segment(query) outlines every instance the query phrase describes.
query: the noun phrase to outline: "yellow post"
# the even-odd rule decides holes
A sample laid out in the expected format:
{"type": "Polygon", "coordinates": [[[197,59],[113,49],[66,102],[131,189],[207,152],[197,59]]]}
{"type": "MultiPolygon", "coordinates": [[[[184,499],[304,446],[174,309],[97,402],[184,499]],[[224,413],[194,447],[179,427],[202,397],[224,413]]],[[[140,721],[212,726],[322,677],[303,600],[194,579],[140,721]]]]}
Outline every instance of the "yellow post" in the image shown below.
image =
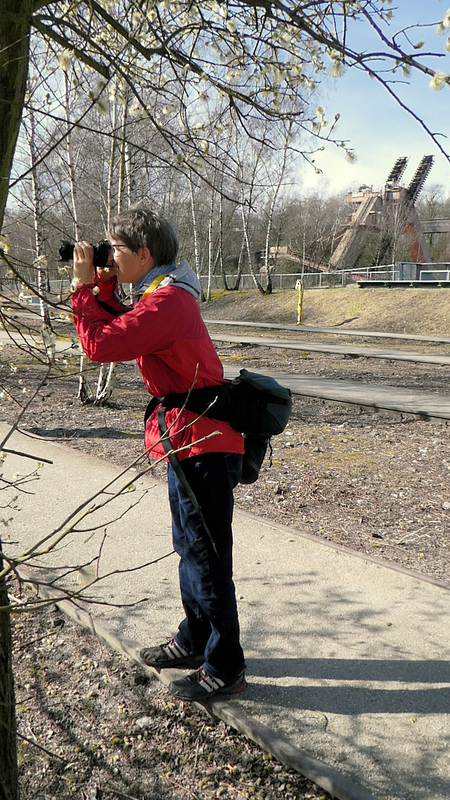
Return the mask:
{"type": "Polygon", "coordinates": [[[298,297],[297,314],[297,324],[301,326],[302,320],[302,312],[303,296],[304,288],[302,280],[298,280],[295,287],[299,293],[298,297]]]}

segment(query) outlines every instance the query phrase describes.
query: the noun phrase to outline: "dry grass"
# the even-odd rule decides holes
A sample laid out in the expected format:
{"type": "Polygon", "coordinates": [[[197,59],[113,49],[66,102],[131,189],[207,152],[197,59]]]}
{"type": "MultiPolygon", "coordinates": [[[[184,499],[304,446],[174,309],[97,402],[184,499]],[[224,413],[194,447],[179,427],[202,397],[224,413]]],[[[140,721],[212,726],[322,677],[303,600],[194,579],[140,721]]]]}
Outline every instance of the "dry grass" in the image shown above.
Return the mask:
{"type": "MultiPolygon", "coordinates": [[[[419,335],[441,335],[450,336],[450,292],[445,289],[400,289],[347,287],[347,288],[306,290],[303,299],[302,325],[332,327],[338,326],[343,328],[404,333],[419,335]]],[[[298,292],[294,290],[279,290],[268,296],[263,296],[255,290],[222,294],[202,307],[205,318],[274,322],[282,324],[295,324],[297,320],[297,306],[298,292]]]]}

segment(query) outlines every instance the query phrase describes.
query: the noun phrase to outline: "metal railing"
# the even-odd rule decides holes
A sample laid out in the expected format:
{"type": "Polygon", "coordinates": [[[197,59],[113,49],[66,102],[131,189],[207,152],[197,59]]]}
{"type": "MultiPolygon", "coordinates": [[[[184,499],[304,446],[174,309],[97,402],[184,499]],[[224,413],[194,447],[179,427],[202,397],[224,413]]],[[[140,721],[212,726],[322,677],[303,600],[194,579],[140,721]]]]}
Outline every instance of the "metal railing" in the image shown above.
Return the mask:
{"type": "MultiPolygon", "coordinates": [[[[434,281],[438,284],[443,281],[450,281],[450,262],[433,263],[397,262],[398,263],[370,267],[346,269],[329,272],[303,273],[275,273],[271,275],[273,289],[295,289],[299,280],[302,281],[304,289],[342,287],[353,285],[362,280],[397,281],[434,281]]],[[[55,294],[63,296],[69,285],[69,279],[50,280],[50,291],[55,294]]],[[[30,295],[30,292],[16,281],[3,281],[0,286],[1,290],[9,290],[15,294],[22,290],[24,295],[30,295]]],[[[239,281],[239,290],[247,290],[256,288],[252,274],[242,274],[239,281]]],[[[210,278],[212,290],[224,290],[224,280],[222,275],[215,275],[210,278]]],[[[234,286],[236,282],[236,276],[231,274],[226,276],[228,286],[234,286]]],[[[208,285],[208,276],[199,276],[204,292],[208,285]]],[[[261,280],[264,286],[264,278],[257,276],[261,280]]],[[[29,297],[27,302],[32,302],[29,297]]]]}
{"type": "MultiPolygon", "coordinates": [[[[361,277],[368,279],[372,277],[381,275],[381,279],[396,279],[391,277],[395,272],[395,265],[385,265],[380,267],[346,270],[341,270],[332,272],[300,273],[275,273],[271,274],[272,285],[274,289],[295,289],[298,281],[302,280],[304,288],[323,288],[339,286],[345,286],[349,283],[353,283],[361,277]]],[[[255,288],[253,276],[247,273],[241,275],[238,288],[242,291],[255,288]]],[[[224,280],[222,275],[214,275],[211,279],[211,288],[217,290],[224,289],[224,280]]],[[[236,282],[236,276],[226,275],[227,286],[234,286],[236,282]]],[[[200,276],[203,290],[207,288],[208,280],[207,276],[200,276]]],[[[256,277],[264,284],[265,279],[260,276],[256,277]]]]}
{"type": "MultiPolygon", "coordinates": [[[[352,284],[361,279],[399,280],[399,267],[396,263],[374,267],[332,271],[334,272],[276,273],[271,274],[272,285],[274,289],[295,289],[299,280],[301,280],[305,289],[314,288],[328,288],[345,286],[352,284]]],[[[255,284],[251,274],[243,274],[240,278],[238,289],[243,290],[255,288],[255,284]]],[[[211,279],[212,289],[224,289],[223,276],[214,274],[211,279]]],[[[227,275],[227,285],[234,286],[237,276],[227,275]]],[[[208,281],[207,276],[201,276],[202,289],[206,289],[208,281]]],[[[264,278],[258,277],[264,285],[264,278]]]]}
{"type": "Polygon", "coordinates": [[[420,270],[419,279],[421,281],[435,281],[439,282],[446,281],[450,281],[450,268],[447,264],[447,269],[438,270],[434,269],[430,270],[420,270]]]}
{"type": "MultiPolygon", "coordinates": [[[[371,267],[344,269],[331,272],[301,273],[275,273],[271,275],[273,289],[295,289],[299,280],[301,280],[305,289],[318,288],[344,287],[363,280],[402,281],[435,280],[437,285],[440,281],[449,279],[450,263],[446,262],[429,264],[414,262],[396,262],[396,263],[371,267]]],[[[255,288],[255,283],[251,274],[243,274],[240,279],[238,288],[242,290],[255,288]]],[[[214,275],[211,279],[211,285],[213,289],[224,289],[224,284],[222,275],[214,275]]],[[[227,275],[227,285],[234,286],[237,276],[227,275]]],[[[207,276],[201,276],[200,278],[204,291],[207,286],[208,280],[207,276]]],[[[264,284],[264,278],[258,277],[264,284]]]]}

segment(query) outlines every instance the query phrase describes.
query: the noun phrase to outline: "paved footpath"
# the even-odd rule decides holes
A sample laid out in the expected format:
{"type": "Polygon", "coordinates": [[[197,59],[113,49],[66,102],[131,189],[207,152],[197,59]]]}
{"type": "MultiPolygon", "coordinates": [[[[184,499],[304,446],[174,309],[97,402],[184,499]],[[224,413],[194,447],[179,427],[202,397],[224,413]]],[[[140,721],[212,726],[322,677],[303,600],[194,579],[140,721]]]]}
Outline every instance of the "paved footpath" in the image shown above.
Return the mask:
{"type": "MultiPolygon", "coordinates": [[[[284,761],[310,777],[341,800],[412,800],[448,800],[450,793],[449,759],[450,729],[450,587],[422,579],[306,535],[299,529],[284,527],[238,511],[235,516],[235,578],[244,645],[247,657],[249,689],[239,698],[212,702],[211,711],[284,761]]],[[[100,553],[99,574],[105,578],[85,593],[108,604],[90,605],[91,627],[110,644],[134,659],[141,646],[157,643],[176,630],[181,612],[177,582],[177,557],[170,553],[170,522],[165,485],[149,475],[138,477],[135,470],[111,484],[119,471],[105,460],[89,457],[74,450],[16,433],[5,446],[51,461],[39,468],[39,478],[31,474],[36,462],[9,454],[1,470],[5,479],[22,476],[19,490],[2,489],[2,516],[9,524],[2,527],[6,555],[18,555],[48,535],[54,543],[71,524],[73,531],[58,541],[55,552],[40,559],[40,564],[81,565],[100,553]],[[130,491],[116,497],[117,490],[131,479],[130,491]],[[8,494],[17,499],[6,508],[8,494]]],[[[0,442],[8,428],[0,424],[0,442]]],[[[166,683],[169,676],[163,671],[160,676],[166,683]]]]}

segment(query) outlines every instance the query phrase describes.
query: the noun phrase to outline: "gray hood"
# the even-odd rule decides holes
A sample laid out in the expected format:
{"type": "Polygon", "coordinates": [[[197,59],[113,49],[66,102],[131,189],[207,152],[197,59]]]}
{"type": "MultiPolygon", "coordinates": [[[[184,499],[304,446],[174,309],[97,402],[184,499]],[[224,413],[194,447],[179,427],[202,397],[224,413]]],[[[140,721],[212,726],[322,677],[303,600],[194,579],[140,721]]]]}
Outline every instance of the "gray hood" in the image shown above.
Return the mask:
{"type": "Polygon", "coordinates": [[[160,266],[155,268],[150,271],[138,282],[134,288],[133,295],[134,301],[143,295],[145,291],[159,275],[165,275],[155,290],[170,285],[175,285],[187,291],[197,299],[201,296],[201,287],[199,279],[191,268],[187,260],[183,258],[178,268],[175,264],[160,266]]]}
{"type": "Polygon", "coordinates": [[[191,268],[187,260],[183,258],[179,266],[171,269],[166,278],[163,279],[159,286],[162,287],[174,284],[182,288],[191,293],[194,297],[199,298],[201,294],[201,287],[200,282],[197,276],[191,268]]]}

